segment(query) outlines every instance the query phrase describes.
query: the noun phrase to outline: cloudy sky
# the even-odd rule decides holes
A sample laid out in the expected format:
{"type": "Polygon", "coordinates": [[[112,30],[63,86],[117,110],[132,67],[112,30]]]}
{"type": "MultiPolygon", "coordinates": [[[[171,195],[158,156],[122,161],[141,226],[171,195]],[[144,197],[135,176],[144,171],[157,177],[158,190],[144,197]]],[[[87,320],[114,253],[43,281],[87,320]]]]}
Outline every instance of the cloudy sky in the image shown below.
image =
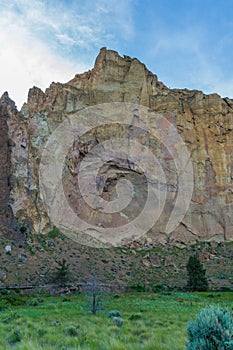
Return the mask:
{"type": "Polygon", "coordinates": [[[202,90],[206,93],[216,92],[223,96],[233,97],[233,0],[227,0],[85,0],[10,0],[6,1],[0,0],[0,94],[7,90],[19,108],[26,101],[28,89],[34,85],[45,89],[53,81],[65,82],[71,79],[75,74],[93,67],[95,58],[102,46],[116,50],[122,55],[124,54],[139,58],[152,71],[158,75],[159,80],[164,82],[167,86],[202,90]]]}

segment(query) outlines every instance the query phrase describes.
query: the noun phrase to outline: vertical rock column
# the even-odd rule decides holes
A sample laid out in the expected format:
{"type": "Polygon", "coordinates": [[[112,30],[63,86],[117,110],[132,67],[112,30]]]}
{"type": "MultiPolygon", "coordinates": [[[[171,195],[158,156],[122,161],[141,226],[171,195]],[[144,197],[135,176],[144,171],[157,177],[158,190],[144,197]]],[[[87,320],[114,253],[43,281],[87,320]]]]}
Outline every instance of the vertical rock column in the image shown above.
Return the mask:
{"type": "Polygon", "coordinates": [[[10,161],[10,144],[8,134],[8,126],[7,122],[8,118],[8,112],[9,102],[13,102],[9,98],[7,93],[4,93],[0,100],[0,237],[3,232],[6,233],[11,232],[13,227],[13,216],[12,211],[9,205],[10,189],[10,180],[9,182],[11,168],[10,161]]]}

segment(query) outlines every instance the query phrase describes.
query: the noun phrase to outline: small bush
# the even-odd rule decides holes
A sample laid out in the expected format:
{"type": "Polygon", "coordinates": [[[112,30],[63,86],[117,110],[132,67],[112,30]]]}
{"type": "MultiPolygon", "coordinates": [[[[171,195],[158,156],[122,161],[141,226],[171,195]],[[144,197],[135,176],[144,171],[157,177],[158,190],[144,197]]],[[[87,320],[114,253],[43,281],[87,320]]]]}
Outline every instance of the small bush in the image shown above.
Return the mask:
{"type": "Polygon", "coordinates": [[[69,336],[76,337],[74,336],[78,336],[78,331],[77,327],[73,326],[69,326],[65,331],[65,334],[69,336]]]}
{"type": "Polygon", "coordinates": [[[19,288],[15,288],[14,291],[14,293],[19,294],[21,293],[21,289],[19,288]]]}
{"type": "Polygon", "coordinates": [[[215,298],[215,295],[211,294],[208,294],[207,297],[210,298],[215,298]]]}
{"type": "Polygon", "coordinates": [[[30,246],[28,248],[30,253],[32,254],[30,255],[35,255],[36,254],[32,246],[30,246]]]}
{"type": "Polygon", "coordinates": [[[170,292],[174,290],[174,287],[170,286],[171,285],[161,284],[154,284],[156,285],[152,285],[152,287],[151,287],[153,292],[156,293],[166,292],[170,292]]]}
{"type": "Polygon", "coordinates": [[[29,306],[35,306],[33,307],[39,306],[42,302],[43,304],[43,299],[39,298],[40,299],[37,298],[32,299],[30,302],[29,300],[29,304],[28,302],[29,306]]]}
{"type": "Polygon", "coordinates": [[[52,230],[51,231],[47,233],[47,236],[52,239],[54,239],[60,236],[61,236],[61,234],[58,228],[54,226],[52,230]]]}
{"type": "Polygon", "coordinates": [[[188,342],[185,347],[189,350],[229,350],[233,349],[233,320],[232,313],[226,308],[214,306],[210,306],[203,309],[196,317],[195,321],[190,321],[187,328],[188,342]]]}
{"type": "Polygon", "coordinates": [[[23,339],[22,338],[21,334],[19,330],[14,330],[10,335],[8,339],[8,341],[10,345],[14,345],[14,344],[19,342],[23,339]]]}
{"type": "Polygon", "coordinates": [[[154,293],[158,293],[163,291],[163,285],[161,284],[157,284],[152,286],[152,290],[154,293]]]}
{"type": "Polygon", "coordinates": [[[139,313],[135,313],[137,314],[131,314],[128,319],[131,321],[141,319],[142,317],[143,316],[139,313]]]}
{"type": "Polygon", "coordinates": [[[1,303],[2,302],[7,305],[10,306],[20,306],[25,305],[26,301],[22,296],[17,295],[13,295],[9,294],[10,295],[6,295],[1,299],[1,303]]]}
{"type": "Polygon", "coordinates": [[[63,258],[61,262],[60,260],[58,263],[58,267],[56,267],[56,271],[53,278],[54,282],[58,282],[61,285],[65,285],[65,284],[70,278],[69,264],[65,261],[67,260],[63,258]]]}
{"type": "Polygon", "coordinates": [[[142,282],[137,282],[139,283],[132,284],[130,287],[130,289],[138,292],[145,292],[145,290],[146,288],[144,283],[142,282]]]}
{"type": "Polygon", "coordinates": [[[63,297],[62,302],[71,302],[70,298],[66,297],[63,297]]]}
{"type": "Polygon", "coordinates": [[[230,292],[233,290],[231,288],[226,286],[222,286],[220,290],[223,292],[230,292]]]}
{"type": "Polygon", "coordinates": [[[4,300],[0,300],[0,311],[4,311],[5,310],[9,307],[6,301],[4,300]]]}
{"type": "Polygon", "coordinates": [[[3,320],[3,323],[6,323],[7,324],[15,320],[20,318],[20,315],[15,311],[10,312],[3,320]]]}
{"type": "Polygon", "coordinates": [[[117,317],[121,317],[121,316],[120,312],[115,310],[111,310],[108,314],[108,318],[117,317]]]}
{"type": "Polygon", "coordinates": [[[2,296],[9,295],[10,293],[11,292],[7,289],[2,289],[0,292],[1,297],[2,296]]]}
{"type": "Polygon", "coordinates": [[[123,323],[124,322],[122,318],[117,317],[113,317],[113,323],[118,327],[122,327],[123,323]]]}
{"type": "Polygon", "coordinates": [[[39,328],[41,329],[38,329],[38,337],[40,337],[40,338],[44,336],[46,333],[47,335],[47,330],[43,328],[39,328]]]}

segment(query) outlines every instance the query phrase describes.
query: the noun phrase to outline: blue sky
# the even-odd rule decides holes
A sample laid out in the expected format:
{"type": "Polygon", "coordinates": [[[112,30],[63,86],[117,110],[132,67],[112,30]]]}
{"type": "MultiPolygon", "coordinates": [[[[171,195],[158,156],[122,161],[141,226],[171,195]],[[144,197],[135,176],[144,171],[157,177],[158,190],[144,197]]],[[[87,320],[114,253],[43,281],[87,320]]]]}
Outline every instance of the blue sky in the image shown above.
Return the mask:
{"type": "Polygon", "coordinates": [[[233,97],[233,0],[227,0],[134,0],[86,0],[55,0],[51,1],[39,0],[0,0],[0,93],[8,91],[19,107],[26,101],[28,89],[35,85],[45,89],[53,81],[65,82],[71,79],[75,74],[92,68],[100,48],[104,46],[130,56],[138,58],[169,87],[196,89],[209,93],[216,92],[223,96],[233,97]]]}

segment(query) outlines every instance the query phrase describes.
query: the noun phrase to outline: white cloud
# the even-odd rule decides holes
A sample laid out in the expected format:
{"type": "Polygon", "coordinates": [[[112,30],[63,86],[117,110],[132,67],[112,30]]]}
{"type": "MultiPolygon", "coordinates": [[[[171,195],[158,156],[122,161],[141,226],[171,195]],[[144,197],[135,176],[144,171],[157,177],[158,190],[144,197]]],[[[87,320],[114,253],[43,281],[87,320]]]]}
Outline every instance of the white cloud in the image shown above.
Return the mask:
{"type": "Polygon", "coordinates": [[[1,11],[0,24],[0,93],[8,90],[19,106],[26,100],[27,90],[35,84],[44,89],[53,81],[66,82],[75,74],[90,68],[100,47],[104,46],[121,51],[124,47],[124,54],[132,54],[141,58],[159,77],[166,85],[173,87],[184,87],[200,89],[207,93],[214,92],[232,96],[233,79],[231,79],[231,66],[229,58],[226,53],[226,48],[232,47],[232,39],[228,31],[216,42],[212,40],[212,48],[209,43],[210,33],[204,22],[186,20],[184,25],[171,28],[159,13],[147,24],[142,23],[141,17],[134,16],[141,8],[140,2],[131,0],[71,0],[67,1],[55,0],[50,2],[46,0],[0,0],[1,11]],[[228,67],[225,67],[221,57],[227,57],[228,67]]]}
{"type": "Polygon", "coordinates": [[[18,36],[12,33],[0,32],[1,51],[0,56],[0,89],[1,93],[7,90],[10,94],[11,98],[15,100],[18,106],[21,107],[22,103],[26,101],[28,89],[34,85],[44,89],[53,81],[65,82],[72,78],[77,72],[82,72],[87,68],[85,64],[80,63],[76,65],[72,64],[50,52],[49,48],[38,40],[33,39],[32,43],[20,39],[24,31],[25,30],[18,28],[18,36]]]}
{"type": "Polygon", "coordinates": [[[0,41],[1,45],[0,58],[0,94],[7,90],[20,108],[27,97],[28,89],[34,85],[44,89],[53,81],[66,82],[76,74],[90,68],[90,64],[99,48],[107,45],[106,41],[115,35],[132,35],[132,24],[123,9],[127,10],[130,0],[112,0],[88,1],[84,2],[78,1],[70,1],[70,6],[61,1],[48,2],[44,0],[8,0],[7,2],[0,0],[1,11],[0,24],[0,41]],[[116,31],[120,21],[122,26],[116,31]]]}
{"type": "MultiPolygon", "coordinates": [[[[76,73],[81,72],[87,69],[87,64],[80,62],[74,63],[74,61],[60,57],[57,53],[50,48],[51,42],[42,40],[35,32],[36,27],[44,25],[51,28],[53,31],[57,31],[56,23],[44,15],[43,3],[39,1],[32,2],[31,6],[27,7],[29,1],[17,1],[17,8],[14,1],[10,1],[7,6],[2,5],[3,9],[0,21],[0,41],[1,45],[0,58],[0,94],[7,90],[11,97],[20,108],[27,98],[28,89],[34,85],[44,89],[49,86],[52,81],[56,81],[65,82],[72,78],[76,73]]],[[[59,40],[70,44],[73,40],[65,34],[60,36],[59,40]]]]}
{"type": "Polygon", "coordinates": [[[73,46],[76,42],[75,40],[66,34],[58,34],[56,35],[59,40],[62,43],[60,44],[69,45],[73,46]]]}

